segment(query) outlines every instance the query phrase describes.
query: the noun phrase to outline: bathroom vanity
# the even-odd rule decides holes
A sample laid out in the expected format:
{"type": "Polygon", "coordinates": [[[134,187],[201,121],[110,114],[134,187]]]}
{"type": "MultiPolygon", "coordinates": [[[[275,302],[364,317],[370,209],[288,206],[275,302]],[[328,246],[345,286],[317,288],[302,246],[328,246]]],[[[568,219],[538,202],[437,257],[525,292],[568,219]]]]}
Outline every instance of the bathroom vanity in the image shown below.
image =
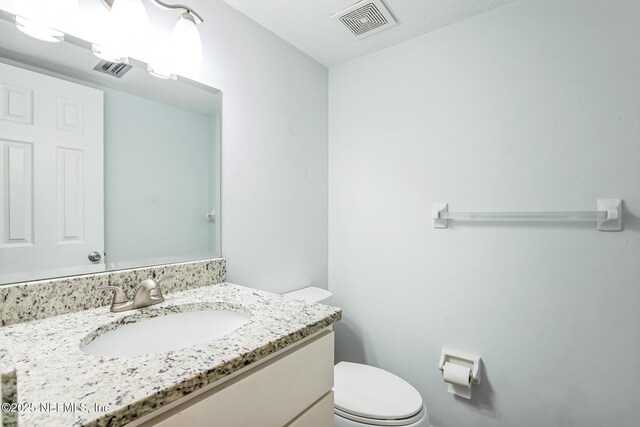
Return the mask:
{"type": "Polygon", "coordinates": [[[0,93],[0,152],[3,159],[0,188],[9,188],[11,196],[0,200],[3,227],[10,232],[0,235],[0,427],[113,426],[149,426],[296,427],[333,425],[333,324],[342,317],[338,308],[292,300],[278,295],[225,283],[226,263],[221,254],[220,184],[222,91],[180,76],[162,80],[149,73],[149,64],[133,57],[127,60],[96,58],[96,44],[71,33],[47,46],[17,28],[18,10],[0,10],[0,93]],[[162,278],[162,294],[138,294],[141,281],[162,278]],[[111,294],[104,289],[118,289],[118,312],[110,311],[111,294]]]}
{"type": "MultiPolygon", "coordinates": [[[[311,305],[266,292],[224,283],[167,294],[165,302],[148,308],[118,313],[109,312],[109,306],[86,310],[0,328],[0,341],[7,352],[2,358],[3,370],[9,365],[14,367],[17,390],[12,400],[19,412],[3,412],[3,426],[96,426],[119,425],[142,426],[285,426],[331,426],[333,414],[333,332],[329,329],[341,316],[340,309],[319,304],[311,305]],[[250,320],[232,332],[210,341],[163,353],[122,357],[100,356],[85,353],[82,348],[102,334],[147,319],[182,311],[194,310],[219,309],[244,313],[250,320]]],[[[157,340],[163,340],[162,330],[156,330],[157,340]]]]}
{"type": "Polygon", "coordinates": [[[332,331],[323,331],[306,341],[280,352],[265,362],[258,362],[253,366],[247,367],[245,372],[228,380],[219,381],[204,389],[194,397],[188,396],[177,402],[148,415],[139,421],[130,423],[129,426],[151,426],[156,425],[161,427],[200,426],[210,426],[214,425],[234,427],[263,426],[316,427],[324,426],[329,427],[333,424],[333,345],[334,339],[332,331]]]}

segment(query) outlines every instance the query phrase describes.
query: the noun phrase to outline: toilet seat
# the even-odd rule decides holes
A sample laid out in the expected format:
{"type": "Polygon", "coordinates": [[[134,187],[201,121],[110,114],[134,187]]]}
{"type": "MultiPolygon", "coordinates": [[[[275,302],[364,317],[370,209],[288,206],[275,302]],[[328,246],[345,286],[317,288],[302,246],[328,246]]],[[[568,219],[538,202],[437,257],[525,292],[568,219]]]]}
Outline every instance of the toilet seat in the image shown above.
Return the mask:
{"type": "Polygon", "coordinates": [[[385,420],[387,419],[378,419],[363,417],[351,414],[340,410],[334,407],[334,411],[335,415],[360,423],[370,425],[383,427],[392,426],[405,426],[410,425],[419,421],[425,416],[426,409],[423,405],[420,411],[412,417],[401,419],[385,420]]]}
{"type": "Polygon", "coordinates": [[[420,420],[426,411],[421,396],[417,390],[407,382],[393,374],[381,369],[366,365],[348,362],[341,362],[334,366],[334,410],[336,415],[360,423],[379,426],[400,426],[409,425],[420,420]]]}

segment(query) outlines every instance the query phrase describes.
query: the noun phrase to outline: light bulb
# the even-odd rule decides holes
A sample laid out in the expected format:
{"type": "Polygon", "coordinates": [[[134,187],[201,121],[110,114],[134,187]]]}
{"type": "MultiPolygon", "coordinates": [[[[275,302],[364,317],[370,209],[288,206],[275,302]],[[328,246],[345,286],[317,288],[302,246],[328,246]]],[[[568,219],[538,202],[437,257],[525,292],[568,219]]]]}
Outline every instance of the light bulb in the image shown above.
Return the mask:
{"type": "Polygon", "coordinates": [[[39,21],[33,20],[18,16],[16,16],[15,21],[16,27],[22,32],[34,38],[48,42],[61,42],[64,38],[64,33],[48,26],[39,21]]]}
{"type": "Polygon", "coordinates": [[[176,72],[183,74],[190,74],[201,64],[203,56],[202,49],[202,43],[198,29],[197,29],[194,17],[189,13],[185,11],[180,17],[174,28],[170,37],[170,42],[169,51],[172,58],[172,63],[174,63],[176,72]]]}

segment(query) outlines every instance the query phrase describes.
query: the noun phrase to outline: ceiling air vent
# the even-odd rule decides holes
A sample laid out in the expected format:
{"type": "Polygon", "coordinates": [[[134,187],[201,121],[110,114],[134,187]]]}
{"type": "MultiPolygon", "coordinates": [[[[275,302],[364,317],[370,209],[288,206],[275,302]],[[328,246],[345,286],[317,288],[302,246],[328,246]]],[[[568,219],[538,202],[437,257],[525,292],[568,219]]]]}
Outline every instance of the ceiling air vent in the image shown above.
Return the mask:
{"type": "Polygon", "coordinates": [[[113,76],[117,78],[121,78],[125,74],[133,67],[128,64],[116,62],[112,62],[101,60],[94,68],[94,70],[100,72],[113,76]]]}
{"type": "Polygon", "coordinates": [[[396,20],[381,0],[362,0],[351,6],[332,15],[332,17],[337,17],[354,35],[360,39],[387,29],[397,24],[396,20]]]}

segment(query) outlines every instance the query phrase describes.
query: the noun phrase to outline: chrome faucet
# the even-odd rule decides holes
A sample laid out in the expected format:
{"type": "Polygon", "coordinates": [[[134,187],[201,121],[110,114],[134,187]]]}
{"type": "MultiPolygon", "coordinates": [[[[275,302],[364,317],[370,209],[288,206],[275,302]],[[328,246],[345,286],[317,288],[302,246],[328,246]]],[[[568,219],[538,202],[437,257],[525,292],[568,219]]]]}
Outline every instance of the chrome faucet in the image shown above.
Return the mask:
{"type": "Polygon", "coordinates": [[[124,292],[120,287],[114,286],[108,286],[98,287],[99,290],[114,290],[114,295],[110,310],[113,312],[119,312],[142,308],[161,303],[164,301],[160,286],[160,282],[174,276],[170,275],[158,279],[150,278],[143,280],[136,290],[135,295],[133,300],[129,300],[124,292]]]}

